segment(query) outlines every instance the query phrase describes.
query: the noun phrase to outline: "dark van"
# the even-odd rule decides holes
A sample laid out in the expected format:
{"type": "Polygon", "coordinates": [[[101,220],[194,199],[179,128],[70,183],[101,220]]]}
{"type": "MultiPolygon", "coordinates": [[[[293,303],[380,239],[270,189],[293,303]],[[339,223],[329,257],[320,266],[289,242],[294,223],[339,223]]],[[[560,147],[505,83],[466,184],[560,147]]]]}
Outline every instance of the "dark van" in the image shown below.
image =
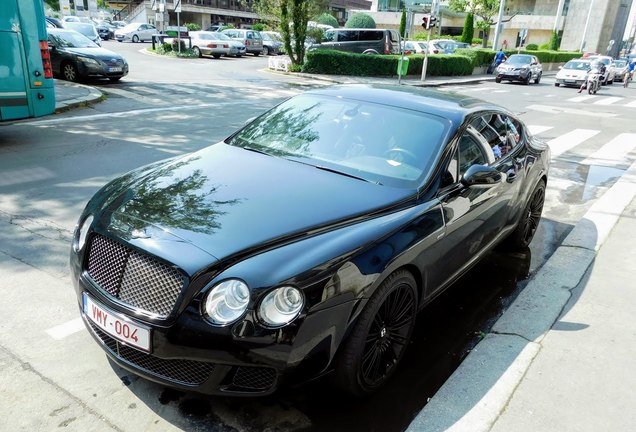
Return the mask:
{"type": "Polygon", "coordinates": [[[322,48],[327,48],[356,53],[371,54],[399,54],[400,50],[400,38],[397,30],[383,29],[374,29],[338,28],[327,30],[324,34],[322,43],[313,45],[311,49],[322,48]]]}

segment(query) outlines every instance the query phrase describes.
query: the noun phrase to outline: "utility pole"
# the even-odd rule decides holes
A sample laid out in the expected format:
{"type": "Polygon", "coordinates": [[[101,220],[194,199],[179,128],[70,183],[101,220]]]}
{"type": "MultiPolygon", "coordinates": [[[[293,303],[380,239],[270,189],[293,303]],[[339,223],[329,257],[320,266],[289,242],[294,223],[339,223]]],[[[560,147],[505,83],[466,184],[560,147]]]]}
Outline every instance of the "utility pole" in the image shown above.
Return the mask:
{"type": "Polygon", "coordinates": [[[585,40],[588,27],[592,9],[595,0],[591,0],[586,21],[584,28],[583,34],[580,47],[580,51],[583,52],[583,50],[586,44],[585,40]]]}
{"type": "Polygon", "coordinates": [[[497,51],[497,48],[501,31],[503,28],[503,16],[505,5],[505,0],[501,0],[500,2],[500,6],[497,21],[493,43],[493,50],[497,51]]]}
{"type": "Polygon", "coordinates": [[[557,8],[557,12],[555,20],[555,22],[553,30],[554,32],[558,32],[559,30],[559,20],[560,20],[565,0],[559,0],[559,2],[557,8]]]}

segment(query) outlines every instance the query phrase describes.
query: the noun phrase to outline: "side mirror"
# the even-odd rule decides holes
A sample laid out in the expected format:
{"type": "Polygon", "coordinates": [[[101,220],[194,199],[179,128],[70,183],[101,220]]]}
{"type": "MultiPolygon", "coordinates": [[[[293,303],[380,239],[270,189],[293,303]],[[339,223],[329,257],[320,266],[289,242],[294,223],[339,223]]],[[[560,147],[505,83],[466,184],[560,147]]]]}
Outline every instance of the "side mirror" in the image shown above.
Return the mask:
{"type": "Polygon", "coordinates": [[[493,185],[501,181],[502,177],[501,173],[493,167],[477,164],[476,164],[469,167],[462,177],[461,182],[464,186],[468,187],[476,185],[493,185]]]}

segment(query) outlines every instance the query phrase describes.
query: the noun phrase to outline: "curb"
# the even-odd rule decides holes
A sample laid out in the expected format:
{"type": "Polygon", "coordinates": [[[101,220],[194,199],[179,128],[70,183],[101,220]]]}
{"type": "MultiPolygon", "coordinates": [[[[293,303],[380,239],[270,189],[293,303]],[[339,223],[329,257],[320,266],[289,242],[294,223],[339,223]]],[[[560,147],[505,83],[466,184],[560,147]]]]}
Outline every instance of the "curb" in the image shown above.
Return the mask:
{"type": "Polygon", "coordinates": [[[450,377],[409,425],[406,432],[434,432],[441,431],[468,432],[489,431],[505,408],[541,348],[541,342],[558,319],[571,296],[571,290],[579,284],[594,261],[597,253],[626,208],[636,196],[636,162],[634,162],[614,185],[590,208],[565,239],[562,244],[534,276],[512,304],[497,321],[488,335],[480,341],[450,377]]]}
{"type": "Polygon", "coordinates": [[[103,93],[99,90],[93,87],[81,84],[73,83],[65,83],[61,86],[82,88],[87,90],[88,94],[85,96],[75,98],[62,101],[56,101],[55,114],[61,113],[70,110],[74,108],[86,106],[103,101],[104,96],[103,93]]]}

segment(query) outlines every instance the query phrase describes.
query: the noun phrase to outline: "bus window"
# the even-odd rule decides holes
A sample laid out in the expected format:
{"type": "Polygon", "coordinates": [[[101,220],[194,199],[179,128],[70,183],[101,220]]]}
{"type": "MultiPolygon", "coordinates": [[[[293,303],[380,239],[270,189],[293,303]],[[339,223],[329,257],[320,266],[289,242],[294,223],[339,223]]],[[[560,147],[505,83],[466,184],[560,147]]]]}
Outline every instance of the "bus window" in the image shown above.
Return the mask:
{"type": "Polygon", "coordinates": [[[54,84],[47,40],[46,24],[42,0],[2,0],[0,11],[0,77],[0,121],[48,115],[54,112],[55,106],[54,84]]]}

